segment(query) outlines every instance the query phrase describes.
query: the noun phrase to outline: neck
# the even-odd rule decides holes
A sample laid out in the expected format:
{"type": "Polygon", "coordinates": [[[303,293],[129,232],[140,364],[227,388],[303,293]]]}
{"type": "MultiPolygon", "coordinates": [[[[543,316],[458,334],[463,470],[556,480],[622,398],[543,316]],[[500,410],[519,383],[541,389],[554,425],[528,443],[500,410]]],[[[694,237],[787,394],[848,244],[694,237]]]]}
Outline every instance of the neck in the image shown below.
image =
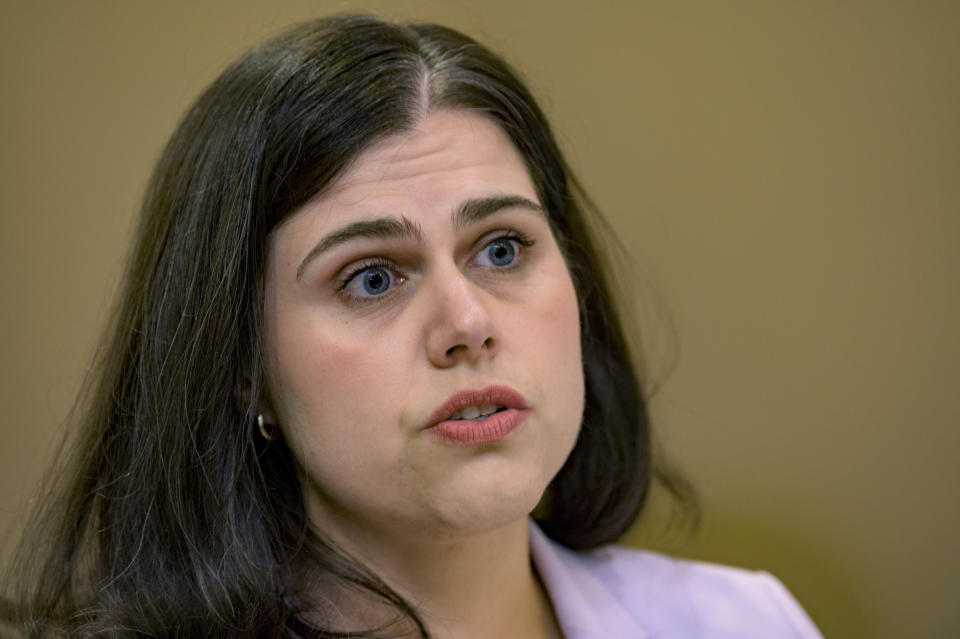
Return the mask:
{"type": "MultiPolygon", "coordinates": [[[[354,535],[335,538],[337,544],[372,570],[416,609],[434,638],[519,637],[541,639],[559,637],[550,602],[536,576],[530,560],[527,521],[523,519],[494,530],[465,536],[438,538],[423,534],[392,538],[388,540],[361,539],[354,535]]],[[[340,606],[341,610],[363,610],[364,620],[352,620],[351,626],[372,619],[383,621],[389,618],[389,611],[374,612],[375,604],[340,606]]]]}

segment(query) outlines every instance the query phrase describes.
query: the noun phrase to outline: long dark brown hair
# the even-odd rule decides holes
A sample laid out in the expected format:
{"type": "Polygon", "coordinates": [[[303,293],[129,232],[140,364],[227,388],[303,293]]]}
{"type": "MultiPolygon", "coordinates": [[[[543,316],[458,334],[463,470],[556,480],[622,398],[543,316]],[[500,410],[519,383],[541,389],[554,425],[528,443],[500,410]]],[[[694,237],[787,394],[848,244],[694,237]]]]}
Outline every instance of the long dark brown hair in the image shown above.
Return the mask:
{"type": "MultiPolygon", "coordinates": [[[[386,135],[411,129],[428,109],[448,107],[481,112],[502,127],[522,155],[570,269],[579,299],[586,398],[582,429],[573,452],[551,484],[534,516],[548,536],[571,549],[587,549],[618,539],[637,518],[658,467],[653,464],[646,406],[592,233],[602,221],[570,174],[541,110],[514,72],[497,56],[460,33],[435,25],[397,25],[374,18],[353,16],[313,20],[255,48],[229,67],[189,110],[162,154],[145,196],[140,225],[115,313],[76,412],[76,435],[59,460],[57,477],[41,497],[9,579],[5,613],[29,635],[198,637],[371,636],[403,628],[426,637],[428,632],[414,609],[370,571],[340,551],[307,525],[291,454],[281,440],[268,442],[259,436],[254,417],[264,388],[262,327],[265,261],[269,232],[288,215],[328,185],[367,146],[386,135]],[[324,610],[302,603],[303,566],[395,607],[402,624],[349,634],[324,625],[324,610]]],[[[659,476],[674,493],[685,484],[659,476]]]]}

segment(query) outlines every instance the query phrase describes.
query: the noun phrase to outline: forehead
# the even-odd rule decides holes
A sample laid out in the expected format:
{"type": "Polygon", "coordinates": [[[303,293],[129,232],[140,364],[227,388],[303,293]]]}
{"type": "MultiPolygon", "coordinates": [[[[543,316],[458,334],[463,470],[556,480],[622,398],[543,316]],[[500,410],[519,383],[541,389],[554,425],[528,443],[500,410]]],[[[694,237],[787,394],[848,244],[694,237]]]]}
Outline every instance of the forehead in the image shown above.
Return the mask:
{"type": "MultiPolygon", "coordinates": [[[[510,139],[496,123],[487,117],[470,111],[442,109],[428,112],[412,131],[388,136],[361,152],[340,176],[312,202],[331,213],[356,206],[386,204],[402,201],[405,209],[411,205],[416,209],[427,208],[440,204],[451,204],[448,200],[497,194],[516,194],[536,200],[535,190],[524,163],[510,139]]],[[[403,210],[404,214],[413,214],[417,210],[403,210]]]]}

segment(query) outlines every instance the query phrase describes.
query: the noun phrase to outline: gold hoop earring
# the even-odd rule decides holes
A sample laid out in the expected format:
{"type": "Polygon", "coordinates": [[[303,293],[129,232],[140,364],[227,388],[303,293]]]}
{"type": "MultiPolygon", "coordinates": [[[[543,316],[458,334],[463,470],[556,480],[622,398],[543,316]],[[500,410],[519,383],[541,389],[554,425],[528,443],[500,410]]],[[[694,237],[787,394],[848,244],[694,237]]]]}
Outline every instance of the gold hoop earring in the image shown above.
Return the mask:
{"type": "Polygon", "coordinates": [[[269,431],[267,429],[264,418],[262,414],[258,414],[257,418],[257,422],[259,430],[264,439],[268,441],[272,441],[276,439],[278,435],[275,429],[271,427],[269,431]]]}

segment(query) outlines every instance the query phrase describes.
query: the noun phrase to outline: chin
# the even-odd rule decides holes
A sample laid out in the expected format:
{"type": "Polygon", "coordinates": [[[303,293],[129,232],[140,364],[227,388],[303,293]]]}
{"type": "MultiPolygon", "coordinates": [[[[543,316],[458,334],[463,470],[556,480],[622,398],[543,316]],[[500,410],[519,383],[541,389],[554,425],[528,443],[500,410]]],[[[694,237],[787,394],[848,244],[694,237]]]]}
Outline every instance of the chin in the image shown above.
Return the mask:
{"type": "Polygon", "coordinates": [[[431,494],[426,505],[433,523],[447,535],[464,535],[485,533],[527,519],[539,504],[548,486],[565,461],[573,447],[579,428],[575,427],[555,433],[552,447],[519,447],[521,454],[485,455],[475,459],[446,475],[442,485],[442,492],[431,494]],[[531,454],[532,449],[540,452],[531,454]]]}
{"type": "Polygon", "coordinates": [[[487,474],[467,482],[461,477],[451,485],[442,497],[431,504],[431,513],[434,524],[439,528],[438,533],[454,536],[481,534],[525,520],[538,504],[551,478],[538,474],[528,473],[524,476],[513,473],[487,474]]]}

